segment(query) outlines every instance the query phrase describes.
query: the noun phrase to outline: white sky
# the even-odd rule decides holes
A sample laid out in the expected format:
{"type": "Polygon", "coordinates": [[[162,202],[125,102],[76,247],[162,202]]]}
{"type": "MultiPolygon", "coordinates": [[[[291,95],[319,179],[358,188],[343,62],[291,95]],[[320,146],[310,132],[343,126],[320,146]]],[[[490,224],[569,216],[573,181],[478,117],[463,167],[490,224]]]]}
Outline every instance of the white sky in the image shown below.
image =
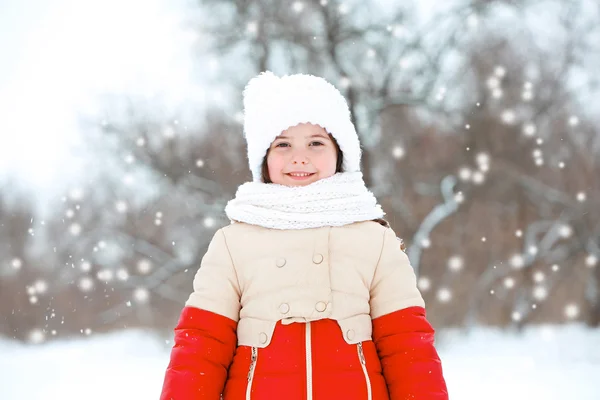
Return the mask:
{"type": "Polygon", "coordinates": [[[94,95],[104,92],[144,94],[159,93],[175,103],[183,101],[195,88],[191,83],[191,42],[195,37],[181,28],[185,0],[55,0],[51,2],[39,0],[2,0],[0,4],[0,186],[10,177],[17,179],[21,188],[35,191],[36,195],[62,190],[85,174],[84,140],[75,123],[77,112],[94,115],[94,95]]]}

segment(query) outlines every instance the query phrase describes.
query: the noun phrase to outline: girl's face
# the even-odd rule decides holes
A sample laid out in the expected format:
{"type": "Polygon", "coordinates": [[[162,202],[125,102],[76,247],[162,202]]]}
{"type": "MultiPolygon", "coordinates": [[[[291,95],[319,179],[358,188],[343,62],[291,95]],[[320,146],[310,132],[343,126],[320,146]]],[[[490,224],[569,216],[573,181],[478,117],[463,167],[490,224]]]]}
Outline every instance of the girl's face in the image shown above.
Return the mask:
{"type": "Polygon", "coordinates": [[[286,130],[272,142],[267,158],[269,177],[273,183],[290,186],[305,186],[317,181],[334,175],[336,171],[337,151],[334,143],[324,128],[308,123],[301,123],[286,130]]]}

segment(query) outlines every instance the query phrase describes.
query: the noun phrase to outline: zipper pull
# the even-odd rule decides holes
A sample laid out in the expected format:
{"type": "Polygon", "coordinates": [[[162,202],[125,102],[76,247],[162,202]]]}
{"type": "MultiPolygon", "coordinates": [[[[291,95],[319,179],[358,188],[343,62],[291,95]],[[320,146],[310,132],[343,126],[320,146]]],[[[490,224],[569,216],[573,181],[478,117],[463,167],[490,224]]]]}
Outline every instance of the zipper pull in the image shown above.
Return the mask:
{"type": "Polygon", "coordinates": [[[361,364],[366,365],[366,358],[365,360],[363,349],[362,342],[359,342],[358,344],[359,356],[361,364]]]}

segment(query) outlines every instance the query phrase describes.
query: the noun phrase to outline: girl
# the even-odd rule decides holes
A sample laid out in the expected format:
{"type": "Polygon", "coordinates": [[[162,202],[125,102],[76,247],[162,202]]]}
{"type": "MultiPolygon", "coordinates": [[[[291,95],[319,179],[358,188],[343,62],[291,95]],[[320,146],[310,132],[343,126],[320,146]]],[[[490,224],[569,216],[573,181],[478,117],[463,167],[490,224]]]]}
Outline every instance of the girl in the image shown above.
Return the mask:
{"type": "Polygon", "coordinates": [[[252,79],[244,90],[244,129],[253,181],[240,186],[225,210],[233,224],[216,231],[193,282],[193,292],[187,301],[175,330],[175,341],[163,386],[161,400],[256,400],[277,399],[300,400],[348,399],[373,400],[447,400],[448,396],[439,358],[434,346],[434,330],[425,317],[424,302],[416,286],[415,274],[393,231],[382,218],[384,214],[372,193],[365,187],[360,170],[361,148],[346,101],[336,88],[321,78],[302,74],[280,77],[266,71],[252,79]]]}

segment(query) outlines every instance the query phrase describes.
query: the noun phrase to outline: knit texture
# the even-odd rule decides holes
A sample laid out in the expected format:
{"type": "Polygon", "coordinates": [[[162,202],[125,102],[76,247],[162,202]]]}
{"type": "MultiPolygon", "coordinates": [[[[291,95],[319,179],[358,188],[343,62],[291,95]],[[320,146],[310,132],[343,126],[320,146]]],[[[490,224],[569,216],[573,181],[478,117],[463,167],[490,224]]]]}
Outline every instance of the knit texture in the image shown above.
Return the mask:
{"type": "Polygon", "coordinates": [[[361,172],[343,172],[305,186],[288,186],[271,183],[267,184],[260,182],[248,182],[239,187],[235,198],[227,203],[225,211],[230,220],[252,224],[274,229],[303,229],[327,226],[341,226],[357,222],[382,218],[385,214],[372,192],[367,189],[361,172]]]}

